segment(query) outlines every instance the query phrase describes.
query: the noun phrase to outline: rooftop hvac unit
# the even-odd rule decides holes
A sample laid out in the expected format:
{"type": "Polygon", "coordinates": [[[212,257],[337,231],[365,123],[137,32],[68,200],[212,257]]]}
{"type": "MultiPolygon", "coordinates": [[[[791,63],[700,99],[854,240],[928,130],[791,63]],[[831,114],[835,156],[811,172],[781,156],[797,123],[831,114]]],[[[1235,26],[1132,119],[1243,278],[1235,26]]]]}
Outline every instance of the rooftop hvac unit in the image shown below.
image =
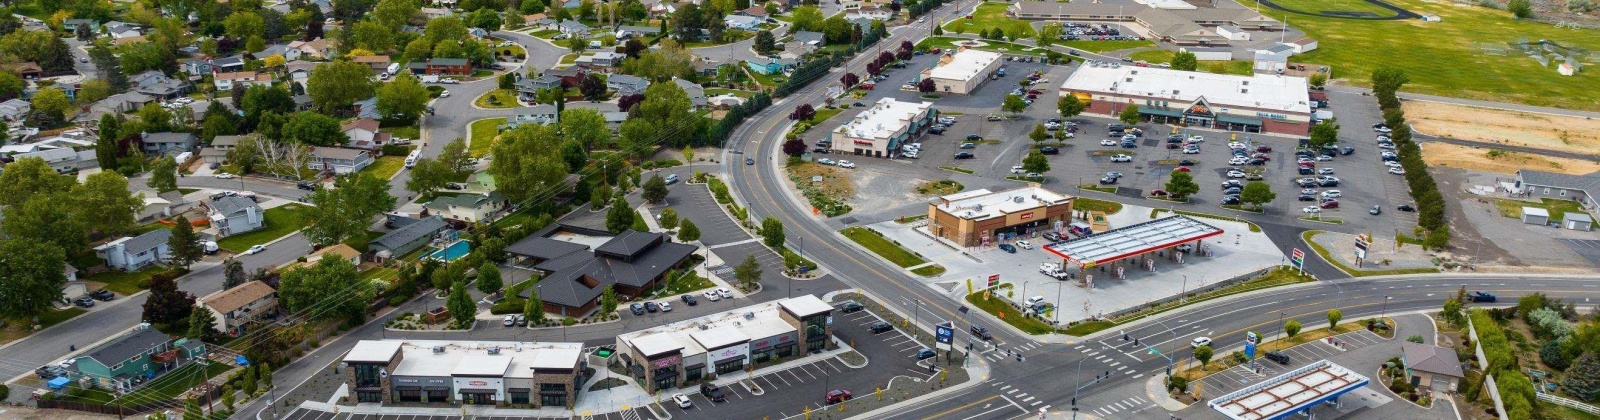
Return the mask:
{"type": "Polygon", "coordinates": [[[749,320],[754,318],[754,316],[753,312],[746,312],[742,315],[745,319],[749,320]]]}
{"type": "Polygon", "coordinates": [[[1014,198],[1013,196],[1013,202],[1018,203],[1023,203],[1024,199],[1023,198],[1019,196],[1015,196],[1014,198]]]}
{"type": "Polygon", "coordinates": [[[445,346],[433,346],[431,351],[435,354],[441,354],[445,353],[446,349],[445,346]]]}
{"type": "Polygon", "coordinates": [[[702,325],[704,324],[700,325],[697,327],[701,330],[708,330],[710,326],[706,325],[702,325]]]}
{"type": "Polygon", "coordinates": [[[500,354],[500,348],[496,346],[497,347],[491,347],[487,349],[487,354],[492,355],[496,355],[500,354]]]}

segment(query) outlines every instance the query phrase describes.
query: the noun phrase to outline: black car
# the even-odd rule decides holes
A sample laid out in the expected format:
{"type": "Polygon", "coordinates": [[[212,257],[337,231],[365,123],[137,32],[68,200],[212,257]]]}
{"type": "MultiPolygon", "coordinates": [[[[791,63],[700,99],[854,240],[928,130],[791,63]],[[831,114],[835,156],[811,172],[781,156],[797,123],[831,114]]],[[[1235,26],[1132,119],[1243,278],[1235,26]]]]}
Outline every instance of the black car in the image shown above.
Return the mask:
{"type": "Polygon", "coordinates": [[[694,306],[698,304],[698,299],[692,295],[686,294],[681,296],[681,301],[685,303],[690,306],[694,306]]]}
{"type": "Polygon", "coordinates": [[[1266,160],[1258,158],[1257,159],[1253,159],[1248,162],[1249,165],[1256,166],[1260,166],[1265,164],[1266,160]]]}
{"type": "Polygon", "coordinates": [[[1315,195],[1311,194],[1302,194],[1298,196],[1298,201],[1316,201],[1317,199],[1315,195]]]}
{"type": "Polygon", "coordinates": [[[73,300],[73,303],[78,306],[85,308],[93,307],[95,304],[95,300],[88,296],[82,296],[73,300]]]}
{"type": "Polygon", "coordinates": [[[1235,205],[1240,204],[1240,199],[1238,195],[1228,195],[1222,198],[1221,204],[1226,205],[1235,205]]]}
{"type": "Polygon", "coordinates": [[[1178,143],[1182,143],[1184,139],[1181,135],[1169,135],[1166,140],[1167,143],[1172,143],[1176,144],[1178,143]]]}
{"type": "Polygon", "coordinates": [[[923,360],[931,358],[936,357],[936,353],[932,350],[927,348],[921,348],[915,355],[916,360],[923,360]]]}
{"type": "Polygon", "coordinates": [[[714,402],[726,402],[725,394],[724,393],[719,386],[711,383],[702,383],[700,386],[700,393],[709,399],[714,402]]]}
{"type": "Polygon", "coordinates": [[[1318,183],[1322,187],[1336,187],[1339,185],[1339,181],[1325,180],[1318,183]]]}
{"type": "Polygon", "coordinates": [[[1179,161],[1179,165],[1184,166],[1192,166],[1198,164],[1198,162],[1193,160],[1188,159],[1184,159],[1179,161]]]}
{"type": "Polygon", "coordinates": [[[1298,167],[1298,174],[1303,175],[1315,175],[1315,170],[1310,167],[1298,167]]]}
{"type": "Polygon", "coordinates": [[[1467,295],[1467,300],[1470,302],[1479,302],[1492,303],[1497,301],[1496,296],[1486,292],[1478,291],[1467,295]]]}
{"type": "Polygon", "coordinates": [[[102,301],[108,301],[113,300],[115,296],[113,292],[105,289],[100,289],[90,293],[89,296],[95,299],[102,301]]]}
{"type": "Polygon", "coordinates": [[[1120,145],[1124,148],[1137,148],[1138,146],[1136,142],[1134,141],[1129,140],[1125,141],[1122,141],[1120,145]]]}
{"type": "Polygon", "coordinates": [[[1352,147],[1348,147],[1348,146],[1340,149],[1340,154],[1343,155],[1348,155],[1352,154],[1356,150],[1352,147]]]}
{"type": "Polygon", "coordinates": [[[1017,251],[1016,247],[1010,244],[1001,244],[997,246],[999,249],[1008,253],[1016,253],[1017,251]]]}
{"type": "Polygon", "coordinates": [[[751,158],[747,157],[746,162],[747,165],[754,165],[754,161],[753,158],[751,158]]]}
{"type": "Polygon", "coordinates": [[[645,314],[645,306],[639,303],[634,303],[630,305],[630,311],[636,316],[645,314]]]}
{"type": "Polygon", "coordinates": [[[812,149],[813,154],[814,153],[823,154],[827,154],[829,149],[822,147],[819,146],[812,149]]]}
{"type": "Polygon", "coordinates": [[[1059,154],[1059,149],[1054,147],[1047,146],[1039,149],[1041,154],[1050,155],[1054,155],[1059,154]]]}
{"type": "Polygon", "coordinates": [[[945,130],[946,129],[941,126],[935,126],[930,129],[930,133],[935,134],[940,134],[942,135],[945,130]]]}
{"type": "Polygon", "coordinates": [[[659,305],[654,302],[645,302],[644,306],[647,312],[654,313],[659,311],[660,309],[659,305]]]}
{"type": "Polygon", "coordinates": [[[1221,183],[1221,188],[1225,190],[1233,188],[1241,188],[1244,184],[1237,180],[1229,180],[1221,183]]]}
{"type": "Polygon", "coordinates": [[[872,333],[876,334],[885,332],[893,330],[893,326],[887,322],[879,321],[873,323],[869,325],[869,329],[872,333]]]}
{"type": "Polygon", "coordinates": [[[1398,210],[1408,212],[1414,212],[1415,210],[1414,206],[1408,205],[1401,205],[1397,207],[1398,210]]]}
{"type": "Polygon", "coordinates": [[[975,134],[970,134],[966,136],[966,140],[969,141],[979,141],[983,140],[983,137],[979,135],[975,134]]]}
{"type": "Polygon", "coordinates": [[[985,327],[977,325],[973,325],[970,329],[973,336],[982,340],[987,341],[994,339],[992,335],[985,327]]]}
{"type": "Polygon", "coordinates": [[[1278,352],[1274,352],[1270,351],[1264,353],[1264,357],[1269,360],[1280,364],[1281,365],[1286,365],[1290,364],[1290,357],[1284,353],[1278,352]]]}
{"type": "Polygon", "coordinates": [[[296,184],[296,187],[301,190],[314,191],[316,188],[314,183],[307,181],[301,181],[296,184]]]}
{"type": "Polygon", "coordinates": [[[960,160],[961,159],[971,159],[975,157],[972,153],[965,152],[961,152],[954,155],[954,159],[960,160]]]}
{"type": "Polygon", "coordinates": [[[851,302],[846,302],[839,307],[843,313],[851,313],[860,311],[864,309],[864,306],[854,301],[849,301],[851,302]]]}

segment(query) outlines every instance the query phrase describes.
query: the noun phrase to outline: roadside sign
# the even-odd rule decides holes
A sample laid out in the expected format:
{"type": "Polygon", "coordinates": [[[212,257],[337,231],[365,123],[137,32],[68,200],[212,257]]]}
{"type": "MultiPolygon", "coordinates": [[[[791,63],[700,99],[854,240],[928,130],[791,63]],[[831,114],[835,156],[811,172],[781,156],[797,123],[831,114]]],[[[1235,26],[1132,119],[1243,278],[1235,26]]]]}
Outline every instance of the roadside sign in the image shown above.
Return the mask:
{"type": "Polygon", "coordinates": [[[999,286],[1000,274],[993,274],[988,277],[988,283],[987,287],[992,288],[999,286]]]}
{"type": "Polygon", "coordinates": [[[1253,332],[1247,332],[1247,336],[1245,342],[1245,353],[1248,358],[1254,360],[1256,347],[1259,341],[1259,337],[1253,332]]]}
{"type": "Polygon", "coordinates": [[[1291,260],[1293,264],[1296,268],[1303,268],[1303,262],[1305,254],[1301,249],[1295,248],[1292,252],[1292,256],[1291,260]]]}
{"type": "Polygon", "coordinates": [[[936,348],[940,350],[951,350],[953,339],[953,322],[947,321],[942,323],[935,325],[936,331],[936,348]]]}

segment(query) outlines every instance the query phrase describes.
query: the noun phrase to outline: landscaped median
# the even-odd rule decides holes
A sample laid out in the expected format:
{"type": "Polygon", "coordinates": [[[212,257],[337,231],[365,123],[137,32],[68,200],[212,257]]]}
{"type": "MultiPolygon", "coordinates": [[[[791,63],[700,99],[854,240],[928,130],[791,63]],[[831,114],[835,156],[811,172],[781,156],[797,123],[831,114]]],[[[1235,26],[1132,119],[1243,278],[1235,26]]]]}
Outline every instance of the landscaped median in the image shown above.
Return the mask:
{"type": "Polygon", "coordinates": [[[1307,231],[1302,233],[1302,240],[1325,261],[1342,271],[1354,277],[1359,277],[1389,275],[1420,274],[1430,274],[1439,272],[1438,268],[1415,268],[1380,270],[1366,270],[1349,267],[1330,254],[1328,250],[1313,240],[1314,236],[1327,232],[1321,231],[1307,231]]]}
{"type": "Polygon", "coordinates": [[[1151,210],[1150,216],[1151,220],[1157,218],[1161,212],[1170,211],[1179,214],[1194,217],[1207,218],[1248,224],[1251,233],[1257,233],[1261,232],[1261,228],[1257,225],[1250,221],[1235,217],[1196,212],[1184,210],[1155,208],[1151,210]]]}
{"type": "MultiPolygon", "coordinates": [[[[929,263],[926,259],[919,254],[907,249],[896,242],[886,238],[874,229],[856,226],[844,229],[839,232],[862,247],[903,268],[917,267],[929,263]]],[[[926,277],[935,276],[944,272],[944,268],[937,265],[929,265],[912,270],[913,272],[926,277]]]]}

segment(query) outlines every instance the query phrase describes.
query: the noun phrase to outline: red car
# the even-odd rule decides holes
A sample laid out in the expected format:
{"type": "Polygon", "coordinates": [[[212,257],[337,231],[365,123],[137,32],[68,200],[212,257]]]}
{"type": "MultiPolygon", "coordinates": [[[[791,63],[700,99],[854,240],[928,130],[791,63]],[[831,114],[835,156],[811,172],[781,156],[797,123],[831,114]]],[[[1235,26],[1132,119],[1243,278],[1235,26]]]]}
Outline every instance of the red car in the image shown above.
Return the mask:
{"type": "Polygon", "coordinates": [[[1150,191],[1150,196],[1155,197],[1165,197],[1169,195],[1166,191],[1159,189],[1150,191]]]}
{"type": "Polygon", "coordinates": [[[1036,89],[1033,89],[1028,92],[1031,94],[1038,95],[1044,93],[1040,90],[1036,89]]]}
{"type": "Polygon", "coordinates": [[[1264,153],[1271,152],[1272,148],[1270,146],[1262,145],[1263,146],[1258,146],[1255,150],[1258,152],[1264,153]]]}
{"type": "Polygon", "coordinates": [[[1271,160],[1270,156],[1264,153],[1257,153],[1252,156],[1252,159],[1261,159],[1265,161],[1269,161],[1271,160]]]}
{"type": "Polygon", "coordinates": [[[1177,168],[1176,167],[1175,171],[1184,172],[1190,172],[1191,170],[1189,167],[1185,166],[1181,166],[1177,168]]]}
{"type": "Polygon", "coordinates": [[[1319,206],[1324,209],[1333,209],[1339,207],[1339,202],[1336,200],[1331,199],[1323,201],[1319,206]]]}
{"type": "Polygon", "coordinates": [[[835,404],[850,400],[854,397],[849,390],[833,390],[826,393],[826,399],[828,404],[835,404]]]}

